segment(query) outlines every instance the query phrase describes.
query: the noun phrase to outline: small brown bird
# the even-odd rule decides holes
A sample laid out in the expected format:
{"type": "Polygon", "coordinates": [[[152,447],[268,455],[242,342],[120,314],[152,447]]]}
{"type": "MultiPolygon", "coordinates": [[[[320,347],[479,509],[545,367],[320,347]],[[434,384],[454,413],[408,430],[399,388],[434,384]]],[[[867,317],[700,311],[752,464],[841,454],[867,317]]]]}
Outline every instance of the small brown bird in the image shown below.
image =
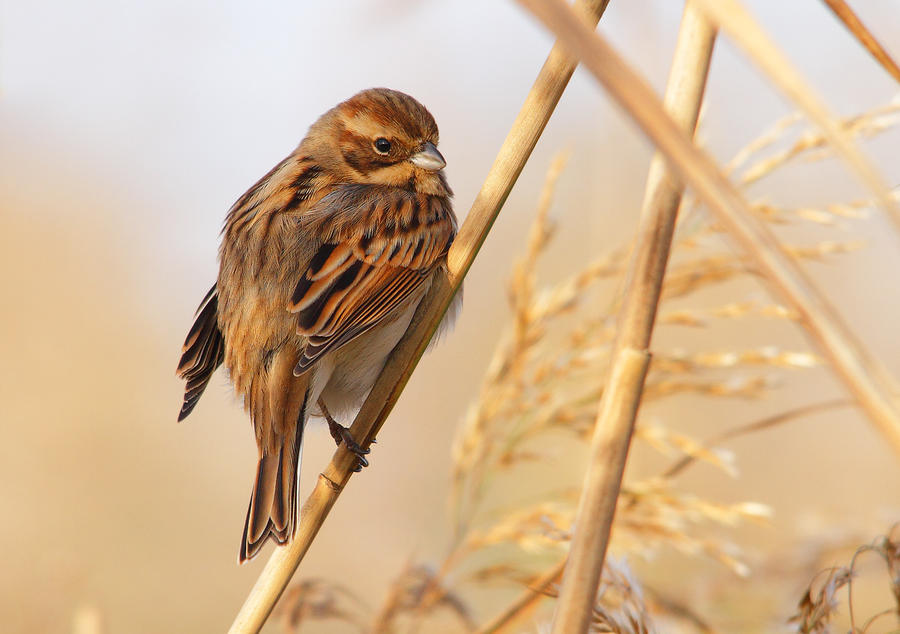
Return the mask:
{"type": "MultiPolygon", "coordinates": [[[[240,562],[254,557],[269,537],[281,545],[291,540],[297,523],[299,463],[305,425],[310,416],[325,416],[334,439],[359,455],[360,467],[367,465],[365,453],[333,416],[347,415],[360,406],[382,370],[388,355],[400,340],[439,267],[445,266],[447,252],[458,229],[438,147],[438,129],[429,110],[405,93],[379,88],[363,91],[323,114],[297,148],[241,197],[228,212],[223,232],[218,280],[205,297],[183,347],[177,374],[187,381],[179,422],[193,410],[216,368],[224,362],[237,393],[242,396],[256,433],[259,461],[243,533],[240,562]]],[[[458,301],[447,315],[456,313],[458,301]]]]}

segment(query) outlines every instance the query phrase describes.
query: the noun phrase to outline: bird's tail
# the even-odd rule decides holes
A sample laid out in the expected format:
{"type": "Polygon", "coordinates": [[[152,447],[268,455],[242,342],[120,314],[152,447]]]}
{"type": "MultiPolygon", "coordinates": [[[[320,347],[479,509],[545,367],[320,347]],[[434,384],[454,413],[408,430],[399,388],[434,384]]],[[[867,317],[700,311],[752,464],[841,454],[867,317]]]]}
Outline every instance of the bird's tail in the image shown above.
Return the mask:
{"type": "Polygon", "coordinates": [[[292,539],[298,520],[297,506],[298,486],[302,449],[303,431],[308,415],[307,390],[308,381],[292,376],[292,366],[287,366],[292,385],[269,385],[267,402],[263,412],[253,414],[269,414],[274,424],[274,442],[264,442],[261,446],[256,475],[244,527],[239,559],[241,563],[253,558],[270,538],[278,544],[285,544],[292,539]]]}
{"type": "Polygon", "coordinates": [[[292,537],[297,521],[297,475],[299,471],[302,446],[302,425],[298,423],[292,443],[285,442],[277,451],[259,457],[256,476],[244,528],[240,556],[240,563],[254,558],[269,537],[279,544],[286,544],[292,537]]]}

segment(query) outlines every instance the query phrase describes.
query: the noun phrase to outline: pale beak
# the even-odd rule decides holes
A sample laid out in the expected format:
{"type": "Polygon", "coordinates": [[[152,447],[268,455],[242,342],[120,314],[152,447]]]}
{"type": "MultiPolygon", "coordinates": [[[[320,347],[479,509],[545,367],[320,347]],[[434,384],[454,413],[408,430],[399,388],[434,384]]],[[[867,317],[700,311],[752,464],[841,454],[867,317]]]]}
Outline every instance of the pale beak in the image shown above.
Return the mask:
{"type": "Polygon", "coordinates": [[[422,150],[412,156],[409,160],[415,165],[429,171],[438,171],[442,169],[446,166],[446,161],[435,145],[430,142],[426,142],[422,150]]]}

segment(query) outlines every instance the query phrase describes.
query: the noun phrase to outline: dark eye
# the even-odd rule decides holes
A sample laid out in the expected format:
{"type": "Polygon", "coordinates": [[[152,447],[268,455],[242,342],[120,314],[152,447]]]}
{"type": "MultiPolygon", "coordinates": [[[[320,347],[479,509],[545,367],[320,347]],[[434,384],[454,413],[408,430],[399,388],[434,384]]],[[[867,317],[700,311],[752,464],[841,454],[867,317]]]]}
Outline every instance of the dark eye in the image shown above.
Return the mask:
{"type": "Polygon", "coordinates": [[[385,138],[381,137],[374,141],[374,147],[376,151],[380,154],[388,154],[391,148],[391,143],[385,138]]]}

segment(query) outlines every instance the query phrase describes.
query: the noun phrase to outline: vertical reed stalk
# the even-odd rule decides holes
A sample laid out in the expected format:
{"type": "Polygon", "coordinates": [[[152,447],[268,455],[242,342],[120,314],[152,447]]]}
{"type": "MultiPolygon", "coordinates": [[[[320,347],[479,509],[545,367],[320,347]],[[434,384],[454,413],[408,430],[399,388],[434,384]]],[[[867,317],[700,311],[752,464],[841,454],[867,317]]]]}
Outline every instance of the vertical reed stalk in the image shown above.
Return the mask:
{"type": "MultiPolygon", "coordinates": [[[[625,296],[620,312],[610,375],[605,385],[591,448],[591,459],[577,510],[574,535],[564,574],[553,630],[554,634],[569,634],[588,631],[602,570],[616,503],[649,361],[649,346],[684,185],[669,174],[664,156],[658,151],[650,165],[635,246],[625,285],[625,296]]],[[[665,108],[681,128],[692,135],[697,123],[715,38],[715,31],[700,11],[689,1],[685,6],[665,96],[665,108]]]]}

